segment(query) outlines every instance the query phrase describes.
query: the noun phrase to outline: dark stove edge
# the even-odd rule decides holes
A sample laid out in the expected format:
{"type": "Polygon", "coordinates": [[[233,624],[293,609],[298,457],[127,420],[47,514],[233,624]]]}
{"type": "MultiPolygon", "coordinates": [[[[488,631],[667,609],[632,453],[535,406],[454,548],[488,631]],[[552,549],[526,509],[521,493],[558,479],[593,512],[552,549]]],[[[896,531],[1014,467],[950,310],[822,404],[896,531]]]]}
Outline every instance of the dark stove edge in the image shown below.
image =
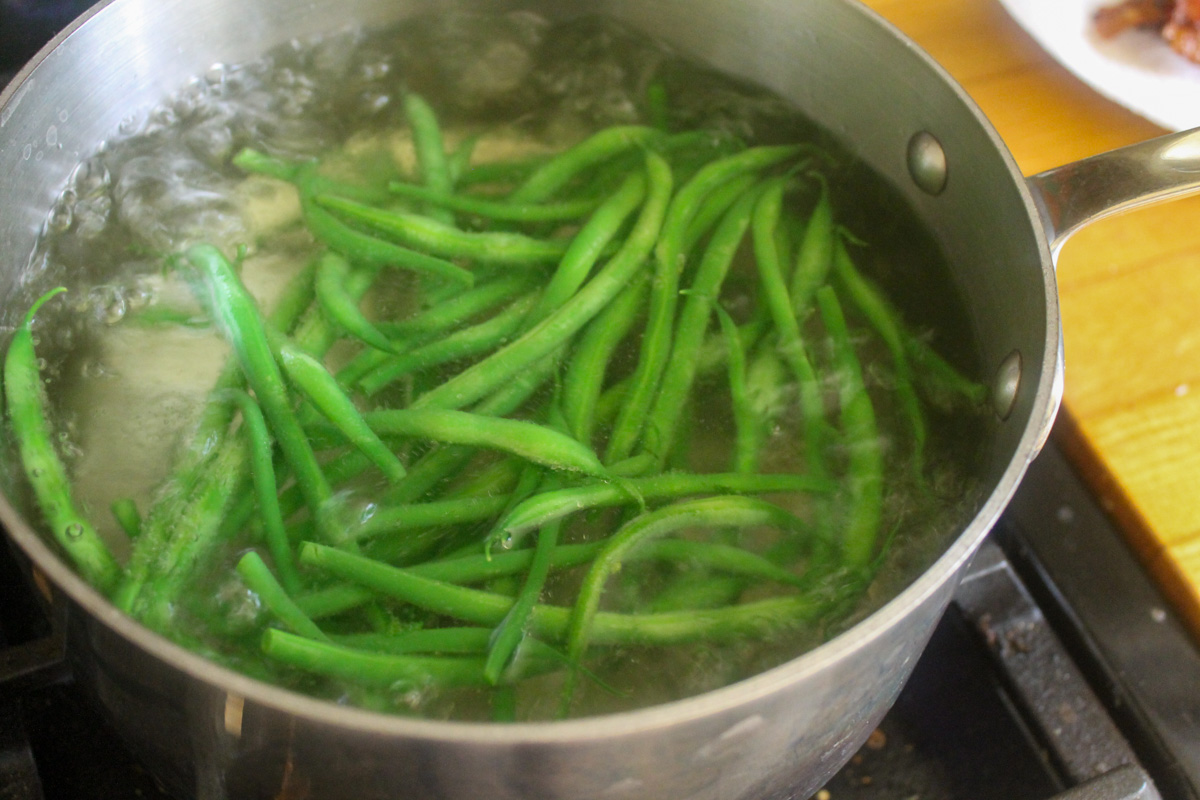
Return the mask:
{"type": "Polygon", "coordinates": [[[1031,468],[994,534],[1101,698],[1130,738],[1135,751],[1167,798],[1200,800],[1200,649],[1129,547],[1122,533],[1100,507],[1053,439],[1031,468]]]}

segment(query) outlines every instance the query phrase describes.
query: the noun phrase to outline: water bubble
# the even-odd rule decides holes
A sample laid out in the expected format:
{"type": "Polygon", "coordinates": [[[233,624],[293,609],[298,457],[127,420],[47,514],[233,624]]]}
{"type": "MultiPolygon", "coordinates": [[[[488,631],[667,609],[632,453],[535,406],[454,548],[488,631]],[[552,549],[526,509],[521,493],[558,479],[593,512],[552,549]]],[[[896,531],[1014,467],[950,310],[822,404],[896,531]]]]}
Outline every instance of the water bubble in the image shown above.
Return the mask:
{"type": "Polygon", "coordinates": [[[92,158],[84,161],[75,169],[71,177],[70,182],[77,194],[85,197],[104,190],[109,186],[111,179],[111,173],[100,158],[92,158]]]}
{"type": "Polygon", "coordinates": [[[103,233],[110,221],[113,203],[110,197],[106,193],[85,198],[76,204],[73,210],[73,221],[75,234],[84,240],[93,239],[103,233]]]}
{"type": "Polygon", "coordinates": [[[363,93],[361,97],[361,106],[366,113],[371,114],[376,114],[384,110],[390,103],[391,97],[386,93],[372,90],[363,93]]]}
{"type": "Polygon", "coordinates": [[[108,285],[101,285],[92,290],[90,295],[97,319],[104,324],[110,326],[117,324],[123,320],[128,311],[128,306],[123,293],[119,287],[108,285]]]}
{"type": "Polygon", "coordinates": [[[195,154],[212,166],[220,166],[234,153],[234,137],[233,132],[227,120],[220,118],[214,118],[192,128],[185,136],[185,141],[195,154]]]}
{"type": "Polygon", "coordinates": [[[391,70],[391,65],[385,60],[365,63],[359,66],[359,72],[362,79],[368,81],[376,81],[381,80],[387,76],[391,70]]]}
{"type": "Polygon", "coordinates": [[[175,110],[169,106],[164,106],[156,109],[149,115],[143,133],[150,134],[168,130],[178,124],[179,118],[175,110]]]}
{"type": "Polygon", "coordinates": [[[224,81],[227,73],[227,67],[223,63],[217,62],[212,65],[204,74],[204,79],[209,85],[214,86],[224,81]]]}
{"type": "Polygon", "coordinates": [[[35,479],[40,478],[43,474],[43,469],[35,467],[30,470],[31,477],[35,479]]]}
{"type": "Polygon", "coordinates": [[[78,540],[83,536],[85,531],[84,527],[81,523],[75,522],[68,525],[65,529],[65,533],[68,538],[74,540],[78,540]]]}
{"type": "Polygon", "coordinates": [[[74,217],[73,197],[69,197],[67,192],[54,207],[47,221],[47,230],[52,233],[63,233],[70,229],[73,223],[74,217]]]}

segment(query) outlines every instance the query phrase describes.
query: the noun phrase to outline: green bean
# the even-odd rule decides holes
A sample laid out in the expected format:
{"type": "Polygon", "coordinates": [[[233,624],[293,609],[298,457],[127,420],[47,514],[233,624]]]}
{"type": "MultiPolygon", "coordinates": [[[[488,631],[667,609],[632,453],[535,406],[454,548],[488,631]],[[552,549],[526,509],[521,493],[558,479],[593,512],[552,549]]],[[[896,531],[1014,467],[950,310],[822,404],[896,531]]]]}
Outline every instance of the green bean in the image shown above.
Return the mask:
{"type": "Polygon", "coordinates": [[[215,537],[232,499],[240,495],[250,457],[245,437],[235,433],[223,442],[206,466],[205,477],[192,485],[191,492],[185,495],[172,492],[154,505],[146,520],[127,567],[126,577],[113,595],[115,605],[162,633],[170,633],[178,629],[173,620],[176,599],[198,564],[215,551],[219,543],[215,537]]]}
{"type": "MultiPolygon", "coordinates": [[[[806,475],[788,474],[745,474],[741,473],[695,474],[669,472],[650,477],[629,479],[629,483],[647,500],[651,500],[717,492],[742,493],[804,492],[829,493],[836,487],[830,480],[806,475]]],[[[517,506],[497,527],[507,538],[497,543],[509,548],[517,542],[515,537],[568,515],[594,508],[626,504],[630,500],[624,489],[615,485],[599,482],[539,493],[517,506]]]]}
{"type": "Polygon", "coordinates": [[[842,554],[846,563],[856,569],[865,569],[873,558],[882,515],[883,489],[883,455],[872,404],[863,381],[862,368],[855,353],[839,302],[832,288],[827,286],[818,290],[816,297],[822,319],[833,343],[835,360],[839,368],[840,417],[848,453],[847,482],[851,505],[842,536],[842,554]]]}
{"type": "Polygon", "coordinates": [[[390,242],[352,228],[312,201],[305,199],[302,204],[305,221],[309,230],[317,240],[354,263],[366,266],[407,269],[420,274],[425,274],[446,279],[456,285],[470,287],[474,281],[474,273],[445,259],[390,242]]]}
{"type": "Polygon", "coordinates": [[[647,153],[646,166],[649,183],[647,199],[636,223],[620,249],[586,285],[559,308],[514,342],[417,399],[413,407],[461,408],[491,393],[530,365],[562,347],[564,343],[607,305],[640,269],[658,234],[671,190],[672,183],[669,165],[657,154],[647,153]]]}
{"type": "Polygon", "coordinates": [[[774,233],[780,219],[782,199],[786,186],[785,179],[776,179],[768,190],[761,195],[755,209],[752,228],[755,255],[761,284],[777,333],[779,351],[798,383],[803,424],[806,462],[810,471],[818,476],[827,473],[824,456],[825,425],[824,404],[818,379],[806,352],[790,297],[785,284],[774,233]]]}
{"type": "MultiPolygon", "coordinates": [[[[426,562],[409,568],[416,575],[453,584],[473,584],[486,582],[502,577],[524,573],[531,569],[536,555],[536,548],[530,548],[485,554],[474,554],[426,562]]],[[[552,569],[567,569],[585,564],[598,552],[599,543],[557,545],[548,559],[552,569]]]]}
{"type": "Polygon", "coordinates": [[[805,227],[790,282],[790,295],[795,316],[801,320],[810,309],[816,290],[827,282],[833,264],[833,246],[835,234],[832,206],[827,185],[824,179],[817,175],[820,185],[820,192],[817,202],[805,227]]]}
{"type": "Polygon", "coordinates": [[[359,540],[400,531],[417,530],[429,527],[487,520],[502,512],[508,501],[507,496],[476,496],[420,503],[388,505],[376,509],[368,518],[345,526],[344,540],[359,540]]]}
{"type": "Polygon", "coordinates": [[[653,612],[672,612],[718,608],[736,603],[737,599],[746,590],[746,581],[739,576],[717,575],[695,572],[689,572],[680,575],[655,596],[649,607],[653,612]]]}
{"type": "Polygon", "coordinates": [[[122,320],[123,324],[132,324],[147,327],[152,327],[164,325],[176,325],[189,328],[200,329],[208,328],[212,323],[207,317],[189,310],[156,305],[152,305],[145,308],[132,311],[124,316],[122,320]]]}
{"type": "Polygon", "coordinates": [[[251,148],[244,148],[234,155],[231,161],[236,166],[246,172],[264,175],[288,182],[292,181],[295,177],[300,165],[275,158],[251,148]]]}
{"type": "Polygon", "coordinates": [[[65,467],[56,452],[46,415],[47,399],[41,379],[32,330],[33,319],[44,303],[66,289],[59,287],[42,296],[33,304],[15,333],[8,349],[4,365],[4,391],[8,415],[24,469],[35,497],[53,537],[82,576],[103,592],[112,591],[120,578],[121,569],[104,541],[87,518],[75,505],[65,467]]]}
{"type": "Polygon", "coordinates": [[[607,478],[611,475],[601,464],[591,448],[562,433],[545,426],[523,420],[500,418],[482,414],[454,410],[409,408],[405,409],[387,409],[367,412],[364,417],[373,430],[381,436],[406,436],[453,444],[461,444],[501,450],[553,469],[574,471],[595,477],[607,478]]]}
{"type": "MultiPolygon", "coordinates": [[[[387,655],[407,655],[427,653],[465,655],[486,653],[492,633],[491,629],[480,627],[456,627],[408,631],[400,634],[355,634],[339,636],[335,641],[340,645],[387,655]]],[[[528,637],[521,645],[520,669],[508,678],[522,679],[566,663],[565,655],[549,645],[528,637]]],[[[515,719],[515,704],[506,716],[509,722],[515,719]]],[[[511,682],[493,690],[512,689],[511,682]]],[[[598,678],[589,672],[588,677],[599,683],[598,678]]]]}
{"type": "MultiPolygon", "coordinates": [[[[703,565],[712,569],[746,577],[763,578],[787,584],[800,584],[801,578],[761,556],[735,546],[684,540],[648,541],[625,557],[631,561],[661,560],[703,565]]],[[[535,554],[534,548],[495,553],[490,556],[475,555],[424,563],[407,567],[412,574],[453,584],[472,584],[529,570],[535,554]]],[[[550,567],[557,570],[577,567],[591,562],[605,545],[605,540],[580,544],[557,545],[550,557],[550,567]]]]}
{"type": "MultiPolygon", "coordinates": [[[[428,103],[419,95],[409,92],[403,98],[404,113],[411,129],[420,174],[425,186],[437,193],[448,193],[454,188],[444,148],[440,126],[435,113],[428,103]]],[[[454,215],[450,210],[433,204],[427,211],[432,218],[449,225],[454,225],[454,215]]]]}
{"type": "Polygon", "coordinates": [[[529,316],[529,325],[542,321],[570,298],[586,280],[594,265],[629,217],[643,201],[646,191],[646,180],[640,170],[630,174],[617,190],[592,214],[572,241],[542,293],[539,303],[529,316]]]}
{"type": "Polygon", "coordinates": [[[336,584],[295,596],[295,600],[297,604],[306,615],[315,620],[327,618],[364,605],[372,601],[377,597],[377,593],[369,589],[353,584],[336,584]]]}
{"type": "Polygon", "coordinates": [[[507,495],[513,491],[528,465],[520,459],[509,456],[496,461],[477,475],[467,477],[446,491],[446,498],[488,495],[507,495]]]}
{"type": "Polygon", "coordinates": [[[762,421],[751,406],[746,370],[746,356],[736,324],[720,304],[716,304],[714,308],[727,344],[727,363],[728,379],[735,429],[734,451],[732,469],[737,474],[751,474],[758,471],[762,446],[762,421]]]}
{"type": "Polygon", "coordinates": [[[350,647],[395,655],[422,653],[453,654],[485,654],[493,631],[484,627],[447,627],[410,630],[396,634],[392,633],[343,634],[335,637],[335,643],[350,647]]]}
{"type": "MultiPolygon", "coordinates": [[[[728,351],[723,334],[713,332],[707,337],[699,355],[698,373],[708,377],[721,368],[727,366],[728,351]]],[[[738,326],[740,343],[744,351],[749,353],[767,335],[772,327],[768,312],[763,313],[759,311],[766,308],[757,302],[754,307],[754,315],[744,323],[738,326]]]]}
{"type": "Polygon", "coordinates": [[[401,377],[410,373],[490,351],[517,331],[538,300],[538,293],[534,292],[513,302],[509,307],[482,323],[463,329],[405,353],[401,353],[384,360],[357,381],[359,386],[367,396],[373,396],[401,377]]]}
{"type": "Polygon", "coordinates": [[[484,184],[512,184],[522,181],[549,161],[552,156],[546,155],[535,155],[514,160],[500,161],[470,165],[459,177],[458,184],[465,186],[484,184]]]}
{"type": "MultiPolygon", "coordinates": [[[[350,480],[359,475],[371,466],[371,461],[359,450],[355,449],[344,453],[337,457],[323,462],[322,467],[331,486],[335,486],[350,480]]],[[[304,507],[303,497],[298,486],[293,484],[282,491],[278,498],[281,516],[287,519],[304,507]]],[[[235,521],[235,530],[239,530],[249,519],[249,513],[239,523],[235,521]]],[[[289,536],[290,540],[295,541],[295,536],[289,536]]],[[[253,506],[248,511],[253,512],[253,506]]]]}
{"type": "Polygon", "coordinates": [[[672,199],[662,226],[662,233],[654,248],[655,273],[651,288],[650,306],[638,363],[630,390],[612,431],[604,460],[610,462],[622,459],[631,453],[639,437],[668,359],[678,293],[678,284],[687,253],[682,249],[687,230],[705,197],[722,184],[740,175],[766,168],[797,155],[801,150],[796,147],[758,147],[709,163],[687,182],[672,199]]]}
{"type": "Polygon", "coordinates": [[[300,589],[300,581],[280,508],[272,456],[272,441],[263,414],[257,403],[243,390],[232,390],[232,396],[242,415],[242,419],[250,446],[251,470],[258,508],[268,549],[279,573],[281,583],[289,595],[294,595],[300,589]]]}
{"type": "Polygon", "coordinates": [[[447,167],[452,187],[457,186],[470,169],[474,152],[480,138],[479,133],[465,137],[448,157],[447,162],[447,167]]]}
{"type": "MultiPolygon", "coordinates": [[[[376,322],[376,327],[391,339],[400,339],[409,348],[423,344],[435,335],[455,328],[472,318],[518,296],[533,286],[529,275],[517,273],[473,287],[449,299],[435,304],[405,319],[376,322]]],[[[378,350],[368,349],[361,352],[337,372],[338,380],[347,385],[352,385],[389,358],[389,354],[378,350]]],[[[398,344],[397,349],[406,349],[398,344]]]]}
{"type": "Polygon", "coordinates": [[[315,196],[314,201],[320,206],[340,214],[352,222],[388,237],[404,247],[411,247],[439,257],[472,259],[489,263],[514,265],[533,265],[558,262],[570,241],[536,239],[519,233],[501,232],[467,232],[426,217],[404,212],[384,210],[332,195],[315,196]]]}
{"type": "MultiPolygon", "coordinates": [[[[711,543],[669,539],[649,542],[626,556],[631,561],[664,560],[697,565],[743,578],[760,578],[787,584],[799,584],[802,579],[763,557],[741,548],[711,543]]],[[[407,572],[416,576],[455,585],[479,584],[499,578],[523,573],[529,569],[534,555],[534,548],[495,552],[489,556],[481,554],[427,561],[406,567],[407,572]]],[[[352,584],[338,584],[306,593],[296,598],[297,604],[313,619],[328,617],[362,605],[376,597],[376,591],[352,584]]],[[[578,544],[561,544],[554,549],[550,562],[552,570],[570,569],[590,563],[605,544],[601,541],[578,544]]]]}
{"type": "Polygon", "coordinates": [[[905,329],[905,350],[911,362],[923,371],[922,376],[935,391],[941,391],[960,396],[973,406],[981,407],[987,403],[990,395],[988,387],[965,376],[943,358],[923,339],[910,333],[905,329]]]}
{"type": "Polygon", "coordinates": [[[594,211],[600,202],[590,197],[556,202],[534,203],[516,203],[463,194],[454,194],[435,191],[423,186],[393,180],[389,185],[389,192],[401,198],[420,201],[436,206],[497,221],[529,223],[546,222],[565,222],[578,219],[594,211]]]}
{"type": "Polygon", "coordinates": [[[660,81],[653,81],[646,87],[646,94],[647,116],[655,129],[665,132],[669,131],[669,107],[667,91],[665,85],[660,81]]]}
{"type": "Polygon", "coordinates": [[[131,541],[140,537],[143,520],[140,512],[133,498],[124,497],[114,500],[110,505],[110,511],[118,525],[131,541]]]}
{"type": "MultiPolygon", "coordinates": [[[[631,614],[598,611],[591,620],[590,641],[595,644],[627,644],[664,645],[700,641],[727,641],[749,636],[764,636],[793,628],[824,610],[831,599],[814,593],[775,598],[718,609],[656,614],[631,614]]],[[[451,585],[413,575],[408,571],[319,544],[306,543],[300,551],[301,563],[320,569],[430,611],[477,625],[496,626],[513,605],[513,598],[488,592],[451,585]]],[[[572,609],[538,604],[531,615],[531,634],[547,641],[566,640],[572,609]]]]}
{"type": "Polygon", "coordinates": [[[483,674],[483,659],[470,657],[391,655],[367,652],[331,643],[316,641],[269,628],[262,638],[262,651],[270,658],[307,671],[382,687],[395,692],[399,687],[454,686],[488,686],[483,674]]]}
{"type": "Polygon", "coordinates": [[[763,426],[769,426],[785,413],[788,400],[787,377],[788,369],[784,364],[773,342],[768,340],[757,349],[747,367],[747,400],[755,415],[763,426]]]}
{"type": "Polygon", "coordinates": [[[668,539],[654,542],[646,542],[633,553],[626,554],[626,560],[641,560],[653,557],[659,559],[699,565],[740,578],[764,579],[788,585],[799,586],[804,585],[804,579],[763,557],[743,548],[725,544],[700,542],[678,539],[668,539]]]}
{"type": "Polygon", "coordinates": [[[609,363],[615,350],[632,330],[647,296],[649,277],[647,273],[639,273],[586,327],[576,347],[563,382],[563,401],[568,429],[577,440],[586,443],[591,441],[595,424],[595,412],[609,363]]]}
{"type": "Polygon", "coordinates": [[[909,425],[913,439],[913,470],[919,482],[924,479],[924,451],[927,435],[925,421],[912,381],[912,373],[905,346],[905,337],[899,313],[892,307],[881,290],[858,271],[844,243],[840,238],[834,244],[833,265],[834,273],[849,299],[884,342],[891,356],[895,373],[895,393],[909,425]]]}
{"type": "Polygon", "coordinates": [[[327,178],[316,173],[317,162],[294,163],[275,158],[250,148],[245,148],[233,157],[232,163],[246,172],[265,175],[288,182],[303,183],[309,191],[335,194],[367,203],[385,202],[388,196],[386,191],[381,188],[358,185],[327,178]]]}
{"type": "Polygon", "coordinates": [[[201,280],[193,289],[209,307],[219,327],[230,342],[247,379],[301,488],[309,507],[315,512],[330,497],[330,489],[291,406],[291,401],[269,343],[266,328],[253,299],[229,264],[216,248],[209,245],[197,245],[186,251],[187,262],[199,273],[201,280]]]}
{"type": "Polygon", "coordinates": [[[756,174],[751,173],[735,177],[714,189],[701,202],[684,235],[681,248],[683,252],[691,252],[703,236],[709,232],[718,221],[722,218],[737,199],[760,180],[756,174]]]}
{"type": "MultiPolygon", "coordinates": [[[[588,647],[602,592],[609,576],[618,568],[628,552],[641,543],[668,535],[678,530],[698,525],[718,527],[723,526],[746,527],[768,525],[786,530],[798,530],[804,524],[793,515],[776,506],[755,499],[736,496],[719,496],[676,504],[637,517],[625,525],[606,541],[605,546],[595,559],[583,581],[571,614],[567,634],[568,656],[573,663],[579,663],[588,647]]],[[[563,694],[564,707],[569,706],[576,681],[573,672],[568,672],[563,694]]]]}
{"type": "Polygon", "coordinates": [[[542,466],[532,462],[524,461],[513,490],[508,494],[506,503],[499,515],[501,519],[521,502],[534,493],[546,482],[546,471],[542,466]]]}
{"type": "Polygon", "coordinates": [[[600,131],[541,165],[516,189],[508,197],[508,201],[514,203],[533,203],[545,200],[585,170],[624,152],[654,144],[664,138],[662,133],[652,128],[640,126],[613,126],[600,131]]]}
{"type": "Polygon", "coordinates": [[[718,294],[748,227],[761,190],[752,188],[745,191],[728,210],[719,223],[698,265],[677,322],[669,361],[664,370],[659,391],[644,425],[643,442],[644,449],[657,457],[660,464],[664,463],[675,441],[676,429],[694,381],[699,354],[718,294]]]}
{"type": "Polygon", "coordinates": [[[538,281],[526,273],[505,273],[419,311],[406,318],[378,323],[381,329],[390,336],[405,336],[423,333],[438,333],[452,329],[483,313],[490,311],[531,291],[538,281]]]}
{"type": "MultiPolygon", "coordinates": [[[[228,435],[234,407],[231,402],[214,400],[225,391],[246,385],[237,356],[230,358],[210,393],[210,397],[165,490],[159,493],[147,513],[142,536],[137,539],[126,568],[126,575],[113,600],[126,612],[141,614],[141,619],[163,630],[168,630],[172,596],[187,575],[179,563],[195,563],[214,550],[213,538],[220,530],[231,499],[238,497],[246,476],[250,452],[241,437],[228,435]],[[158,586],[149,601],[145,597],[144,586],[153,577],[158,586]]],[[[330,327],[318,309],[303,315],[311,304],[315,266],[313,261],[287,285],[269,319],[275,329],[286,331],[295,328],[295,340],[313,353],[325,352],[333,340],[330,327]]],[[[361,295],[368,286],[360,275],[352,275],[347,290],[361,295]]]]}
{"type": "Polygon", "coordinates": [[[550,571],[554,552],[558,545],[561,524],[553,521],[539,529],[538,538],[525,580],[511,608],[496,628],[490,646],[484,668],[485,676],[492,685],[499,683],[502,673],[525,636],[529,618],[539,599],[550,571]]]}
{"type": "Polygon", "coordinates": [[[278,359],[291,383],[309,400],[320,414],[342,433],[347,439],[380,469],[391,483],[405,476],[405,468],[394,453],[386,446],[366,423],[356,406],[321,362],[289,342],[281,340],[278,344],[278,359]]]}
{"type": "Polygon", "coordinates": [[[329,495],[328,489],[291,408],[291,403],[270,346],[266,326],[253,299],[230,264],[218,250],[210,245],[197,245],[187,250],[186,259],[201,280],[193,285],[193,290],[210,309],[222,332],[230,342],[251,386],[278,436],[280,445],[313,508],[329,495]]]}
{"type": "MultiPolygon", "coordinates": [[[[410,502],[417,499],[439,483],[460,470],[467,464],[475,451],[471,446],[443,446],[431,452],[416,464],[405,479],[384,494],[383,501],[391,503],[410,502]]],[[[522,406],[553,373],[562,355],[561,349],[540,360],[477,406],[476,413],[494,416],[502,416],[512,413],[522,406]]]]}
{"type": "MultiPolygon", "coordinates": [[[[798,226],[798,222],[793,215],[789,215],[784,219],[781,207],[781,218],[775,228],[775,248],[781,263],[785,268],[792,263],[794,259],[792,230],[798,226]]],[[[785,270],[785,284],[791,275],[785,270]]]]}
{"type": "Polygon", "coordinates": [[[333,252],[326,252],[319,258],[316,280],[316,293],[319,303],[331,321],[349,334],[371,347],[391,353],[396,352],[393,343],[371,323],[359,308],[357,303],[345,290],[346,279],[351,269],[349,262],[333,252]]]}
{"type": "Polygon", "coordinates": [[[290,593],[281,586],[257,552],[251,550],[241,557],[236,564],[236,570],[245,584],[259,599],[266,608],[278,621],[297,634],[313,639],[328,641],[328,637],[320,629],[296,604],[290,597],[290,593]]]}

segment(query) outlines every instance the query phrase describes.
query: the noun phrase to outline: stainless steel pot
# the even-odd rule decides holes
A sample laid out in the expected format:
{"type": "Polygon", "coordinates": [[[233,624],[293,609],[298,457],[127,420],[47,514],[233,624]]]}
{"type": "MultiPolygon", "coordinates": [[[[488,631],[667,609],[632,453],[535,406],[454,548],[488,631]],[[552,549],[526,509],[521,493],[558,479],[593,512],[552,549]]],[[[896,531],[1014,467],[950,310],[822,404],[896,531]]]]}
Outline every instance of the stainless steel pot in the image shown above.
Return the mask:
{"type": "MultiPolygon", "coordinates": [[[[496,726],[392,718],[298,696],[209,664],[127,619],[63,565],[26,520],[7,464],[0,514],[16,544],[70,605],[69,650],[77,675],[154,772],[178,793],[200,797],[289,797],[716,799],[807,797],[856,750],[898,694],[968,562],[1046,437],[1061,395],[1061,340],[1051,252],[1074,227],[1114,208],[1192,185],[1200,136],[1171,137],[1025,180],[979,110],[935,63],[870,11],[846,0],[684,0],[572,2],[524,4],[552,17],[602,10],[700,60],[777,91],[834,132],[909,199],[948,254],[987,368],[995,375],[996,434],[986,450],[986,502],[940,559],[894,600],[844,634],[798,659],[722,690],[637,712],[569,722],[496,726]]],[[[143,111],[212,63],[247,60],[288,39],[340,28],[349,20],[381,24],[438,4],[433,0],[308,0],[114,0],[102,3],[44,49],[0,97],[0,313],[10,326],[22,313],[12,301],[37,275],[27,261],[40,225],[75,165],[130,116],[143,111]]]]}

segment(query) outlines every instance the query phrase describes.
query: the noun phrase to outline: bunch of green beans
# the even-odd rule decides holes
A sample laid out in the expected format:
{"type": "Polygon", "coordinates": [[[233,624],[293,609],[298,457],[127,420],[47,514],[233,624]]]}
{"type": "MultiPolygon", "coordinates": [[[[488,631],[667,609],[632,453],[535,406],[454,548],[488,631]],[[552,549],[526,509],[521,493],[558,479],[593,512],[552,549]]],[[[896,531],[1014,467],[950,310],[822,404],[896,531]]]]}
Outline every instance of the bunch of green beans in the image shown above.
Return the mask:
{"type": "MultiPolygon", "coordinates": [[[[4,374],[8,417],[38,503],[66,558],[128,613],[239,668],[378,708],[407,711],[413,697],[476,697],[497,721],[524,718],[552,706],[561,716],[592,712],[601,696],[620,707],[637,682],[621,653],[815,636],[855,605],[886,553],[893,493],[924,494],[928,422],[921,386],[932,383],[970,413],[984,394],[914,333],[854,258],[855,244],[841,233],[824,169],[830,160],[809,146],[745,146],[703,131],[668,133],[660,93],[655,125],[609,127],[555,155],[530,163],[466,165],[470,147],[449,154],[435,109],[415,94],[405,99],[417,170],[387,190],[328,178],[319,163],[291,164],[249,149],[232,159],[235,166],[294,186],[315,254],[271,316],[264,314],[242,281],[238,263],[210,244],[196,245],[170,258],[233,353],[173,473],[147,509],[117,497],[111,506],[132,553],[123,565],[76,505],[56,447],[32,335],[36,302],[9,348],[4,374]],[[405,312],[381,317],[368,296],[388,291],[380,276],[394,271],[412,273],[405,312]],[[254,603],[253,620],[238,623],[217,586],[234,586],[254,603]]],[[[150,313],[137,324],[196,324],[188,315],[150,313]]]]}

